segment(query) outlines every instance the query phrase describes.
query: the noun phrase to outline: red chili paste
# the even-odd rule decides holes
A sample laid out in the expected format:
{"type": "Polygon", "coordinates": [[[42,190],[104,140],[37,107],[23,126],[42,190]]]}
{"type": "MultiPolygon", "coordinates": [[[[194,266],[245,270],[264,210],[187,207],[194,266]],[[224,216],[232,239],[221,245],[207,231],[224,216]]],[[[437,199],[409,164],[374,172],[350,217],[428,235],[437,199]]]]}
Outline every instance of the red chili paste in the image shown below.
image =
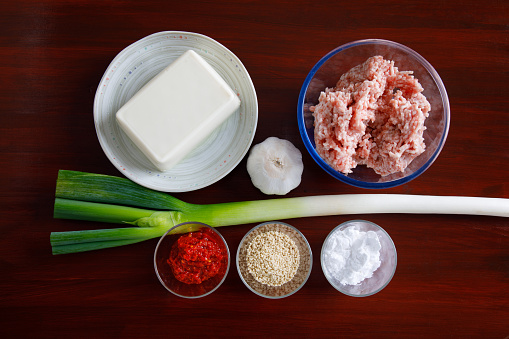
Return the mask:
{"type": "Polygon", "coordinates": [[[180,281],[189,284],[199,284],[208,279],[218,274],[224,265],[223,262],[226,257],[223,250],[223,246],[219,244],[216,234],[208,228],[204,227],[197,231],[189,233],[180,237],[173,245],[171,250],[169,259],[167,261],[171,267],[174,275],[180,281]]]}

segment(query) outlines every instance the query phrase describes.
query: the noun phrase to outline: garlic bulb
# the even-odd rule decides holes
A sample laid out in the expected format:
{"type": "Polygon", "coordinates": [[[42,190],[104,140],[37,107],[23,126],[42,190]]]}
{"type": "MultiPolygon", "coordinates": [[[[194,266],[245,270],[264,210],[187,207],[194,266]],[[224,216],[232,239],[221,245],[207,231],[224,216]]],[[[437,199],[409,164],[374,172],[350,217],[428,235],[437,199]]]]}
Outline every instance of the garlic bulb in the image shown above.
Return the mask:
{"type": "Polygon", "coordinates": [[[254,146],[251,151],[247,161],[247,170],[255,187],[256,187],[266,194],[285,195],[300,184],[303,171],[303,165],[301,152],[289,141],[275,137],[270,137],[261,143],[254,146]]]}

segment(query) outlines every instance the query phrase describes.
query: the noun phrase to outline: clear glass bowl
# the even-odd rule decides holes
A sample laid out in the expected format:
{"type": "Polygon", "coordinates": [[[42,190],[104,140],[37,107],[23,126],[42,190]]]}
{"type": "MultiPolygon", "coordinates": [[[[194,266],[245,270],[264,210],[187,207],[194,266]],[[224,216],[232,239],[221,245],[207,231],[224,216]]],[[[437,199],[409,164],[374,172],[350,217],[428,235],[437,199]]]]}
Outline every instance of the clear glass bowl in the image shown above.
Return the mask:
{"type": "Polygon", "coordinates": [[[243,282],[251,291],[260,296],[271,299],[278,299],[290,296],[302,288],[308,279],[310,275],[312,267],[312,253],[309,244],[303,234],[293,226],[279,221],[272,221],[263,223],[253,228],[244,236],[239,245],[236,259],[237,267],[240,277],[243,282]],[[260,234],[275,230],[289,236],[299,249],[299,266],[295,275],[291,280],[280,286],[271,286],[258,282],[248,270],[247,265],[247,250],[251,241],[260,234]]]}
{"type": "Polygon", "coordinates": [[[154,255],[154,266],[157,277],[163,286],[172,293],[180,297],[187,298],[199,298],[210,294],[216,290],[225,280],[229,270],[230,264],[230,253],[226,241],[218,231],[209,225],[197,222],[186,222],[175,226],[165,233],[160,239],[156,247],[154,255]],[[182,236],[187,233],[199,230],[204,227],[211,229],[215,237],[216,242],[222,246],[223,252],[227,254],[227,260],[223,265],[223,269],[215,276],[206,280],[199,284],[186,284],[176,279],[167,260],[169,258],[172,245],[182,236]]]}
{"type": "Polygon", "coordinates": [[[409,182],[424,172],[435,161],[443,147],[447,137],[450,121],[450,106],[446,90],[439,75],[431,65],[420,55],[408,47],[395,42],[377,39],[355,41],[338,47],[327,54],[313,67],[307,76],[301,89],[298,101],[298,122],[301,136],[305,146],[312,157],[324,170],[335,178],[341,181],[357,187],[375,189],[380,189],[394,187],[409,182]],[[426,129],[423,136],[426,146],[426,151],[413,160],[404,172],[397,173],[383,177],[365,166],[358,166],[348,175],[339,172],[326,163],[320,156],[315,149],[313,117],[309,107],[317,104],[320,93],[327,87],[334,87],[340,76],[355,66],[365,62],[370,56],[381,55],[386,59],[393,60],[400,71],[413,71],[415,76],[424,88],[423,93],[431,104],[431,110],[425,123],[426,129]]]}
{"type": "Polygon", "coordinates": [[[347,295],[355,297],[363,297],[372,295],[379,292],[387,286],[395,274],[397,263],[397,254],[395,245],[388,233],[382,228],[376,224],[365,220],[352,220],[342,223],[333,229],[326,238],[322,247],[321,256],[321,264],[323,273],[331,285],[337,290],[347,295]],[[378,237],[381,245],[380,254],[380,265],[373,273],[371,277],[365,279],[356,285],[342,284],[339,277],[331,271],[325,254],[330,248],[332,242],[331,238],[334,233],[342,231],[351,226],[358,230],[363,232],[374,231],[378,237]]]}

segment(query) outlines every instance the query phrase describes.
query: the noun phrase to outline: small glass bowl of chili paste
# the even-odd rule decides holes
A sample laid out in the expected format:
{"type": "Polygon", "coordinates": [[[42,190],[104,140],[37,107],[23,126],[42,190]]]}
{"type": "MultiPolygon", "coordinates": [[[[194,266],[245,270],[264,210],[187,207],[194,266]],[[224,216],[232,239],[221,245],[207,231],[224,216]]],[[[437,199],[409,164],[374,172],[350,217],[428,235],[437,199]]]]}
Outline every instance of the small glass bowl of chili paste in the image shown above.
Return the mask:
{"type": "Polygon", "coordinates": [[[219,232],[209,225],[197,222],[187,222],[175,226],[163,235],[157,245],[154,256],[154,266],[158,279],[167,290],[178,296],[186,298],[197,298],[205,296],[216,290],[224,281],[229,270],[230,262],[230,253],[226,242],[219,232]]]}

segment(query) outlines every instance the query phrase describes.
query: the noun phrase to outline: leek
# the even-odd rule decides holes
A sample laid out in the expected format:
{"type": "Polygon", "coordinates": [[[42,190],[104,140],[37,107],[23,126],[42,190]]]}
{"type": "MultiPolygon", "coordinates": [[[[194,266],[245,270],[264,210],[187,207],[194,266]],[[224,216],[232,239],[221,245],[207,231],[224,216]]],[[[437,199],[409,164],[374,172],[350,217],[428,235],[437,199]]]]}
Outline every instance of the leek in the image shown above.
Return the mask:
{"type": "Polygon", "coordinates": [[[169,195],[142,187],[125,178],[80,172],[61,170],[58,175],[54,213],[54,218],[86,220],[121,224],[131,226],[110,229],[63,232],[53,232],[50,237],[53,253],[58,254],[79,252],[126,245],[162,236],[168,230],[179,223],[191,221],[204,223],[215,227],[303,217],[334,215],[382,213],[455,214],[480,215],[509,217],[509,199],[473,197],[407,195],[391,194],[359,194],[329,195],[209,204],[189,204],[169,195]]]}

